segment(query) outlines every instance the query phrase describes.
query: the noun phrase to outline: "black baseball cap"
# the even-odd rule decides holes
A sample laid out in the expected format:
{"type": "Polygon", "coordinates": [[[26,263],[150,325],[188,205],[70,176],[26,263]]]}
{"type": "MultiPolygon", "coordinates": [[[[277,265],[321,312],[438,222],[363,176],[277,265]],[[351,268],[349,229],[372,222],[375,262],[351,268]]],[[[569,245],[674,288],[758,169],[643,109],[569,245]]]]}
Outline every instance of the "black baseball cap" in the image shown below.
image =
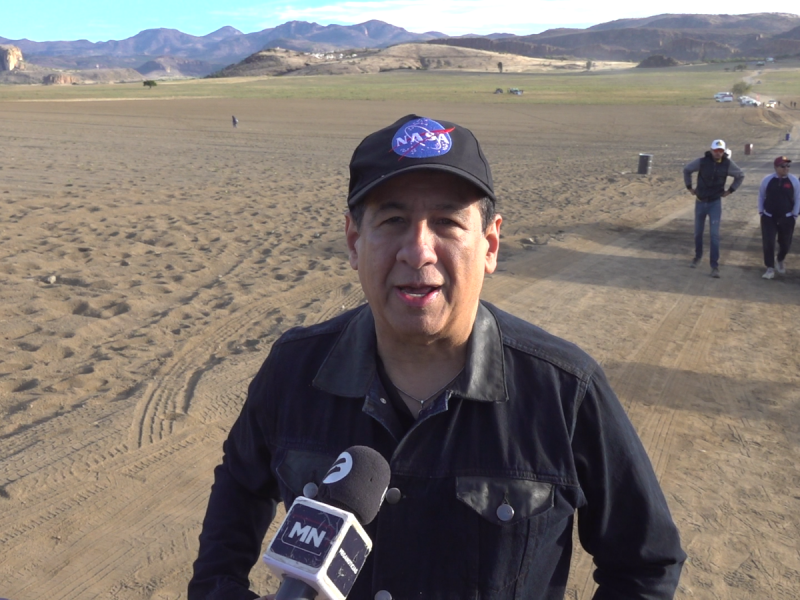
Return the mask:
{"type": "Polygon", "coordinates": [[[401,173],[425,169],[449,172],[469,181],[494,202],[496,201],[490,167],[477,140],[471,131],[454,123],[436,120],[411,114],[403,117],[391,125],[367,136],[355,150],[350,162],[350,180],[348,198],[348,207],[353,208],[376,186],[401,173]]]}

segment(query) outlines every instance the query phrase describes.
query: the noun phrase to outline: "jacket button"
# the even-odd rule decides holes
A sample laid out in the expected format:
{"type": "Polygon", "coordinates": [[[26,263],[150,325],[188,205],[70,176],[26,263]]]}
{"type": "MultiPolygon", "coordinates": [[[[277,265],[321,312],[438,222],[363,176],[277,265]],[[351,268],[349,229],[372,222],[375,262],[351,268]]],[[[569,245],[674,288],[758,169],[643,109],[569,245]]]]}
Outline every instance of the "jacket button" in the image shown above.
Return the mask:
{"type": "Polygon", "coordinates": [[[304,486],[303,491],[303,496],[312,499],[316,497],[318,492],[318,486],[313,482],[309,482],[304,486]]]}
{"type": "Polygon", "coordinates": [[[395,504],[399,502],[402,496],[401,491],[397,488],[389,488],[386,493],[386,501],[390,504],[395,504]]]}
{"type": "Polygon", "coordinates": [[[375,594],[374,599],[375,600],[392,600],[392,596],[388,591],[384,590],[380,590],[375,594]]]}
{"type": "Polygon", "coordinates": [[[514,516],[515,512],[512,506],[506,503],[504,503],[497,508],[496,513],[499,520],[503,522],[507,522],[511,520],[514,516]]]}

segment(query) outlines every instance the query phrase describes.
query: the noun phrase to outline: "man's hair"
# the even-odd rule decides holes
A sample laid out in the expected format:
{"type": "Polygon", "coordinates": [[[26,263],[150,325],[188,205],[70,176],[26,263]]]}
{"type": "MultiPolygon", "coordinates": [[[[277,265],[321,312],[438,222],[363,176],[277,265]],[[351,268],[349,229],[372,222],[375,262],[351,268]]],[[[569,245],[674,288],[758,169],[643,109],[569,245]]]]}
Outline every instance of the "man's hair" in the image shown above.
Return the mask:
{"type": "MultiPolygon", "coordinates": [[[[480,211],[483,231],[485,232],[489,225],[493,220],[496,214],[496,210],[495,203],[488,197],[482,197],[478,202],[478,207],[480,211]]],[[[349,213],[356,226],[356,229],[359,230],[366,210],[366,202],[362,201],[354,207],[350,209],[349,213]]]]}

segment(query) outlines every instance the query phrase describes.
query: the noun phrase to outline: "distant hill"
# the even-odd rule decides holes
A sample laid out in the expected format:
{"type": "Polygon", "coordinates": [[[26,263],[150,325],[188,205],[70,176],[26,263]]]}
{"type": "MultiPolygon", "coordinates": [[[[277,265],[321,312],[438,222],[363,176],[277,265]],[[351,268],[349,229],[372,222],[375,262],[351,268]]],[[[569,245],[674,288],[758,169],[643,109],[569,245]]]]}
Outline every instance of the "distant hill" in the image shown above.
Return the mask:
{"type": "Polygon", "coordinates": [[[452,38],[435,40],[431,43],[477,48],[502,52],[512,52],[532,56],[550,56],[565,55],[603,60],[640,61],[653,54],[660,54],[682,61],[722,60],[743,57],[787,56],[800,55],[800,41],[796,30],[800,25],[800,16],[782,13],[758,13],[746,15],[704,15],[668,14],[638,19],[623,19],[597,25],[582,30],[572,29],[555,29],[532,35],[507,37],[501,39],[479,38],[452,38]]]}
{"type": "Polygon", "coordinates": [[[682,14],[665,14],[635,19],[622,19],[600,24],[587,28],[587,31],[605,31],[615,29],[643,28],[654,29],[683,30],[710,30],[731,32],[773,34],[787,31],[786,20],[800,23],[800,16],[786,13],[755,13],[743,15],[682,14]]]}
{"type": "MultiPolygon", "coordinates": [[[[388,48],[344,53],[319,53],[311,54],[285,49],[269,49],[257,53],[212,75],[214,77],[329,75],[372,73],[399,70],[443,70],[469,72],[498,72],[500,62],[505,73],[537,72],[561,70],[582,71],[586,70],[586,61],[561,61],[482,51],[473,49],[421,43],[409,43],[392,46],[388,48]]],[[[627,63],[597,62],[592,69],[624,68],[633,66],[627,63]]]]}

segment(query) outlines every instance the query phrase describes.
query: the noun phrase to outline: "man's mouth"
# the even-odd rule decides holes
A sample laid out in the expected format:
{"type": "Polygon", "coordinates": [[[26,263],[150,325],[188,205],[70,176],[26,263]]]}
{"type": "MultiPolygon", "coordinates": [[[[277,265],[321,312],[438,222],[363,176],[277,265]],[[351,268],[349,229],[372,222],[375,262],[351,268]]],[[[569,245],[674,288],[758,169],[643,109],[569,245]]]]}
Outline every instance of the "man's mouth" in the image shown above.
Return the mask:
{"type": "Polygon", "coordinates": [[[402,285],[396,287],[397,294],[403,303],[412,308],[423,308],[428,306],[438,298],[441,292],[441,286],[425,285],[402,285]]]}
{"type": "Polygon", "coordinates": [[[398,289],[404,294],[413,297],[418,298],[422,298],[435,291],[439,289],[439,286],[402,286],[398,289]]]}

